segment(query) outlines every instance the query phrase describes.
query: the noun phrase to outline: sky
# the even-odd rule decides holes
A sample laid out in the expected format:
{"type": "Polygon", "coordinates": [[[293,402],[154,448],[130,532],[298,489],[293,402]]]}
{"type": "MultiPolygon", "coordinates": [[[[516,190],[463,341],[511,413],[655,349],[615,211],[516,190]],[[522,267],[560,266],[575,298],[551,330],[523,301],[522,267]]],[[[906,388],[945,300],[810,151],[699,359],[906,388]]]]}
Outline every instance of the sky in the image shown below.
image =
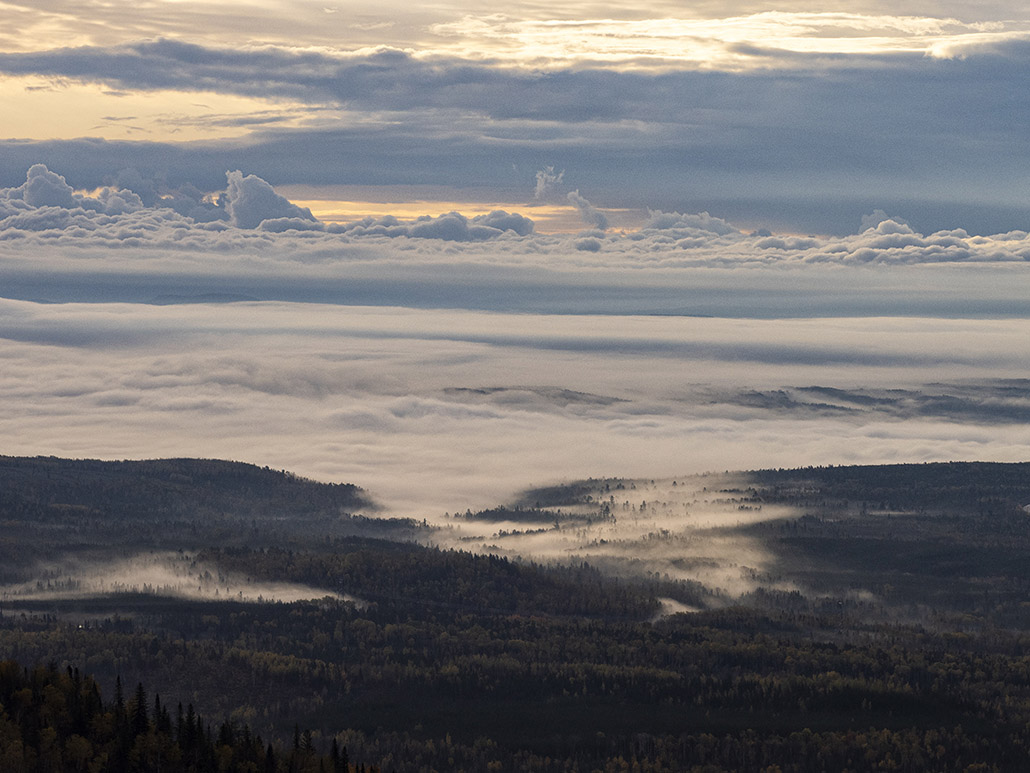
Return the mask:
{"type": "MultiPolygon", "coordinates": [[[[0,185],[17,186],[31,163],[45,163],[82,191],[127,180],[172,191],[188,183],[206,194],[220,189],[228,169],[257,175],[327,218],[538,207],[543,215],[575,190],[602,209],[617,211],[612,225],[638,226],[648,210],[710,212],[747,228],[842,235],[857,229],[861,216],[879,208],[905,218],[922,232],[959,227],[982,234],[1018,229],[1029,217],[1026,79],[1030,71],[1030,13],[1017,2],[799,2],[785,5],[754,2],[624,4],[616,2],[433,3],[414,10],[409,4],[294,0],[239,0],[212,5],[188,0],[18,0],[0,3],[0,185]],[[537,172],[551,167],[564,178],[541,196],[535,196],[537,172]]],[[[575,226],[552,212],[555,229],[575,226]]]]}
{"type": "Polygon", "coordinates": [[[210,4],[179,0],[35,0],[0,3],[0,430],[4,453],[117,459],[192,456],[236,459],[364,486],[388,514],[429,517],[502,503],[527,486],[591,476],[663,477],[715,471],[818,464],[1025,459],[1030,437],[1030,154],[1027,147],[1030,14],[1017,3],[726,3],[490,3],[409,5],[262,0],[210,4]]]}

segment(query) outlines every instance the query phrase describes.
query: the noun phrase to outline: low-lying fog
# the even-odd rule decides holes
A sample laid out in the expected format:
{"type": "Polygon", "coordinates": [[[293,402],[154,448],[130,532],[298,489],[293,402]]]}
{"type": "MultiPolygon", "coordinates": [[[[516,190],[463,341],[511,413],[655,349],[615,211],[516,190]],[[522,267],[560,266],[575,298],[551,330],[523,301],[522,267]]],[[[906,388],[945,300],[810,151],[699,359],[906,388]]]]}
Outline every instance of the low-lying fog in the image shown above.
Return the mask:
{"type": "Polygon", "coordinates": [[[252,462],[321,480],[359,484],[381,503],[386,514],[438,520],[443,513],[491,507],[532,486],[602,475],[654,479],[712,471],[815,465],[959,460],[1016,461],[1030,448],[1030,383],[1026,377],[1030,321],[1019,319],[709,319],[682,317],[546,315],[277,303],[159,306],[132,304],[38,304],[0,300],[0,402],[4,454],[103,458],[210,457],[252,462]]]}
{"type": "Polygon", "coordinates": [[[357,601],[353,597],[343,596],[330,591],[292,583],[258,581],[240,574],[223,572],[216,567],[196,560],[192,555],[180,552],[154,552],[141,554],[120,560],[84,562],[67,559],[57,564],[37,570],[35,580],[17,585],[0,586],[0,600],[43,601],[76,598],[87,598],[120,593],[138,593],[195,600],[259,603],[266,602],[288,602],[329,597],[340,600],[357,601]]]}
{"type": "MultiPolygon", "coordinates": [[[[376,515],[410,516],[453,527],[445,536],[452,543],[546,558],[586,557],[620,570],[634,567],[739,593],[759,583],[766,559],[759,547],[722,526],[788,515],[723,491],[747,486],[724,478],[676,478],[714,471],[832,464],[1025,459],[1030,445],[1030,235],[1025,230],[983,236],[956,229],[924,234],[882,211],[853,213],[857,233],[841,236],[752,233],[708,213],[649,212],[640,231],[591,230],[578,234],[534,234],[523,217],[474,240],[467,219],[452,215],[416,223],[299,230],[270,211],[250,224],[198,223],[160,207],[130,207],[119,215],[75,192],[58,176],[38,167],[30,173],[68,206],[31,203],[20,188],[3,190],[8,211],[0,236],[0,429],[4,454],[110,459],[205,457],[245,461],[321,480],[361,485],[381,506],[376,515]],[[486,526],[443,517],[444,513],[494,507],[532,486],[616,475],[639,482],[592,493],[597,517],[486,526]]],[[[114,567],[55,568],[40,586],[3,589],[8,594],[100,592],[129,587],[222,598],[288,598],[322,594],[317,590],[261,586],[165,555],[129,560],[114,567]]],[[[262,180],[247,179],[278,212],[285,205],[262,180]]]]}
{"type": "MultiPolygon", "coordinates": [[[[801,514],[792,508],[764,503],[742,474],[708,474],[660,480],[592,480],[579,497],[590,500],[573,506],[533,507],[533,502],[520,503],[526,508],[515,514],[516,520],[479,520],[460,513],[446,519],[438,539],[441,545],[475,551],[517,555],[541,561],[567,562],[575,558],[614,572],[700,582],[718,597],[736,597],[759,587],[789,589],[772,581],[766,573],[768,555],[759,542],[735,531],[736,527],[767,520],[790,519],[801,514]]],[[[683,611],[671,600],[666,600],[667,612],[683,611]]]]}

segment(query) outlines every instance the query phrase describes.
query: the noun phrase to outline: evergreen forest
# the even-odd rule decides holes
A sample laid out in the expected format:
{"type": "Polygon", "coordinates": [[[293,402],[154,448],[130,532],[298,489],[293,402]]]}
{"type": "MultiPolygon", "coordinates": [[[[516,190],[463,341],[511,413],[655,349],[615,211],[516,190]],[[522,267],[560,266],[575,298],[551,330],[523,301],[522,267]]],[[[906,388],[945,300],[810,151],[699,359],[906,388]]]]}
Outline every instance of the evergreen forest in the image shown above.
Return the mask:
{"type": "Polygon", "coordinates": [[[0,769],[7,771],[716,771],[1022,771],[1030,759],[1030,464],[965,463],[769,470],[664,481],[593,479],[529,491],[492,509],[428,521],[382,519],[367,493],[352,485],[318,483],[281,471],[207,459],[133,462],[0,458],[0,769]],[[526,545],[566,546],[534,554],[526,545]]]}

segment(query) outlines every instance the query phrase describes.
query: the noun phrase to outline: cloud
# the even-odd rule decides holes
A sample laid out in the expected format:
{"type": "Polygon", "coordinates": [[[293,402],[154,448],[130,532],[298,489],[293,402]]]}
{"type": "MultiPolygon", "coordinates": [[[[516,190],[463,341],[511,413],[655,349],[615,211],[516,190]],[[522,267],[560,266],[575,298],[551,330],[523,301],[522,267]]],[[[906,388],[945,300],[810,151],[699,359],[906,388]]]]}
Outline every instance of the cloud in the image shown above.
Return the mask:
{"type": "MultiPolygon", "coordinates": [[[[818,57],[832,64],[848,56],[905,55],[951,57],[994,50],[1027,39],[1026,22],[964,21],[939,14],[934,16],[790,11],[751,12],[747,9],[722,8],[724,15],[657,14],[649,18],[586,19],[565,15],[560,20],[541,17],[538,9],[511,9],[504,14],[479,15],[472,11],[455,18],[449,10],[437,9],[429,15],[450,17],[432,23],[420,14],[423,23],[401,25],[400,36],[382,31],[398,21],[388,10],[378,9],[385,21],[333,27],[330,33],[323,19],[311,19],[297,32],[298,19],[276,15],[276,28],[245,35],[238,15],[206,14],[204,22],[221,23],[217,36],[205,30],[204,39],[221,41],[223,56],[203,56],[200,46],[180,41],[199,38],[196,26],[175,24],[166,16],[139,25],[125,24],[124,18],[105,26],[134,31],[144,42],[134,41],[97,23],[96,11],[78,23],[91,28],[97,47],[109,51],[105,68],[90,60],[91,46],[61,48],[47,56],[28,50],[6,58],[8,67],[20,69],[52,67],[55,59],[67,69],[117,76],[117,65],[136,70],[135,76],[157,86],[182,77],[182,64],[192,64],[201,83],[236,65],[229,54],[241,51],[287,70],[316,77],[328,71],[314,65],[347,58],[323,53],[337,48],[368,52],[390,41],[397,51],[417,51],[430,62],[453,57],[510,64],[531,61],[544,72],[560,68],[610,67],[614,69],[649,70],[687,67],[736,71],[752,67],[788,66],[799,56],[818,57]],[[255,39],[295,47],[292,56],[274,55],[283,49],[254,46],[255,39]],[[432,29],[432,42],[427,42],[424,30],[432,29]],[[355,34],[357,30],[373,31],[373,35],[355,34]],[[148,60],[141,67],[136,57],[148,60]]],[[[51,39],[83,41],[80,29],[51,39]]],[[[43,21],[51,38],[55,20],[52,14],[43,21]]],[[[9,25],[25,24],[25,14],[9,25]]],[[[955,15],[968,18],[968,7],[955,15]]],[[[63,23],[76,17],[70,12],[63,23]]]]}
{"type": "Polygon", "coordinates": [[[36,164],[28,170],[26,180],[21,189],[22,199],[31,207],[39,207],[52,206],[70,209],[79,205],[74,196],[73,190],[66,182],[64,178],[50,171],[43,164],[36,164]]]}
{"type": "Polygon", "coordinates": [[[289,219],[313,222],[315,218],[308,209],[296,206],[280,195],[264,180],[254,175],[244,175],[239,171],[231,171],[226,173],[228,185],[226,193],[226,210],[231,224],[243,228],[257,228],[265,220],[289,219]]]}
{"type": "Polygon", "coordinates": [[[379,236],[391,238],[403,237],[419,239],[433,239],[458,242],[478,242],[496,238],[507,233],[525,237],[534,231],[534,221],[520,214],[497,210],[489,213],[469,218],[457,212],[451,212],[436,217],[422,216],[413,221],[400,221],[396,217],[370,218],[350,223],[329,226],[327,230],[331,233],[347,234],[354,236],[379,236]]]}
{"type": "MultiPolygon", "coordinates": [[[[139,196],[128,190],[103,188],[95,198],[75,192],[62,176],[51,171],[44,164],[34,164],[27,170],[25,182],[16,188],[0,189],[0,217],[35,210],[75,210],[90,211],[106,215],[121,215],[134,212],[142,208],[143,204],[139,196]]],[[[57,221],[68,220],[64,213],[51,212],[49,216],[57,221]]]]}
{"type": "Polygon", "coordinates": [[[527,236],[533,232],[534,224],[532,220],[518,213],[511,213],[501,210],[495,210],[489,213],[472,218],[472,222],[477,225],[502,231],[510,231],[520,236],[527,236]]]}
{"type": "Polygon", "coordinates": [[[325,232],[333,234],[369,235],[452,241],[485,241],[507,234],[526,236],[534,232],[534,221],[518,213],[496,210],[469,218],[455,211],[437,217],[425,216],[406,223],[391,217],[326,227],[306,208],[299,207],[277,193],[267,181],[235,170],[226,173],[227,187],[213,201],[190,185],[162,193],[135,170],[122,170],[115,178],[141,187],[151,205],[144,206],[142,197],[130,189],[105,187],[91,197],[75,192],[64,177],[49,170],[45,165],[35,164],[28,170],[26,182],[17,188],[0,189],[0,239],[12,239],[27,232],[60,231],[78,238],[86,236],[137,245],[143,241],[181,240],[186,229],[205,235],[220,232],[216,222],[223,219],[236,228],[279,234],[289,232],[325,232]]]}
{"type": "Polygon", "coordinates": [[[514,60],[532,58],[537,62],[605,64],[630,68],[693,67],[733,70],[776,63],[790,53],[827,55],[905,53],[950,57],[964,51],[989,49],[1014,39],[1025,39],[1028,31],[1025,22],[962,21],[939,14],[933,17],[855,12],[771,11],[750,12],[751,8],[721,7],[722,14],[700,14],[694,18],[670,15],[628,19],[608,18],[520,18],[516,14],[468,15],[457,21],[433,25],[433,32],[456,41],[449,48],[464,51],[471,49],[490,51],[493,57],[514,60]],[[681,41],[689,40],[692,44],[685,49],[681,41]]]}
{"type": "Polygon", "coordinates": [[[125,189],[114,190],[110,188],[105,188],[100,191],[97,199],[103,212],[110,215],[122,215],[137,211],[143,207],[142,199],[132,191],[125,189]]]}
{"type": "MultiPolygon", "coordinates": [[[[271,233],[282,233],[288,231],[325,231],[325,226],[312,216],[308,217],[284,217],[270,217],[261,219],[257,227],[259,230],[271,233]]],[[[310,211],[306,210],[310,216],[310,211]]]]}
{"type": "Polygon", "coordinates": [[[256,228],[241,228],[225,220],[228,191],[206,195],[183,188],[182,199],[200,210],[198,220],[171,207],[159,185],[146,194],[154,206],[141,206],[143,197],[116,184],[88,194],[76,191],[56,173],[39,166],[31,174],[73,207],[31,206],[24,198],[25,184],[0,190],[0,293],[10,298],[64,302],[188,302],[243,299],[427,308],[456,308],[535,313],[687,314],[730,317],[907,316],[1019,316],[1025,312],[1025,274],[1030,255],[1030,234],[1020,230],[980,237],[957,228],[924,234],[899,219],[874,214],[875,226],[843,237],[743,232],[727,220],[711,214],[651,211],[638,231],[539,234],[525,215],[500,210],[472,217],[456,213],[406,220],[390,216],[326,225],[306,216],[268,217],[295,206],[254,176],[234,193],[238,216],[245,201],[256,228]],[[246,187],[272,195],[264,210],[246,187]]]}
{"type": "Polygon", "coordinates": [[[861,231],[877,230],[882,233],[913,233],[907,222],[901,218],[893,216],[889,216],[882,209],[878,209],[867,215],[863,215],[861,219],[861,231]]]}
{"type": "Polygon", "coordinates": [[[1030,111],[1009,99],[1027,80],[1030,60],[1026,43],[1012,40],[962,59],[941,60],[904,53],[793,56],[788,66],[736,72],[667,68],[657,71],[626,71],[610,65],[532,71],[509,64],[388,49],[337,52],[275,48],[221,48],[163,40],[0,56],[0,71],[105,82],[121,89],[198,89],[307,104],[310,119],[300,125],[252,131],[247,138],[201,144],[96,141],[6,142],[0,145],[0,179],[12,182],[30,163],[41,161],[65,174],[76,189],[96,189],[113,170],[134,166],[151,179],[164,175],[172,189],[187,181],[203,191],[215,190],[225,169],[245,169],[275,184],[306,183],[479,185],[504,193],[494,200],[521,201],[525,184],[510,169],[575,169],[580,190],[602,191],[606,205],[686,212],[706,210],[754,229],[843,234],[853,230],[857,214],[877,208],[905,214],[914,229],[923,233],[958,226],[981,234],[1026,227],[1023,181],[1030,172],[1025,133],[1030,111]]]}
{"type": "Polygon", "coordinates": [[[577,250],[591,252],[599,252],[602,247],[601,241],[593,237],[586,237],[577,240],[575,243],[575,247],[577,250]]]}
{"type": "Polygon", "coordinates": [[[702,212],[698,214],[683,214],[676,212],[664,212],[655,210],[649,212],[648,220],[641,230],[642,234],[651,231],[673,232],[678,236],[691,236],[699,233],[708,234],[724,235],[740,233],[737,229],[721,218],[711,216],[708,212],[702,212]]]}
{"type": "Polygon", "coordinates": [[[578,190],[568,192],[567,198],[570,203],[577,208],[584,223],[603,231],[608,228],[608,223],[607,216],[602,212],[597,209],[584,197],[580,195],[578,190]]]}
{"type": "Polygon", "coordinates": [[[534,199],[544,199],[555,190],[561,183],[565,173],[563,169],[561,172],[555,173],[553,166],[549,166],[536,172],[536,185],[534,191],[534,199]]]}

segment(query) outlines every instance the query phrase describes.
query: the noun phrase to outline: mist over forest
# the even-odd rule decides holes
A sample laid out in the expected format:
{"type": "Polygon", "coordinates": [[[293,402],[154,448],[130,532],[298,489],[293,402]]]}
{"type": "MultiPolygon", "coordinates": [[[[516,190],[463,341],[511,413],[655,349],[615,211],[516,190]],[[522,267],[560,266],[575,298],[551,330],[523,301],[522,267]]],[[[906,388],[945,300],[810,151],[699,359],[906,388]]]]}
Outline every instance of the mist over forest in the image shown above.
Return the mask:
{"type": "Polygon", "coordinates": [[[1028,747],[1026,659],[1030,473],[1027,463],[951,463],[783,468],[656,478],[590,478],[527,489],[487,509],[446,512],[436,521],[382,517],[367,491],[246,464],[196,459],[108,462],[40,457],[1,457],[3,537],[0,541],[0,646],[11,661],[0,665],[4,741],[0,749],[9,770],[92,764],[104,770],[171,766],[172,770],[265,769],[494,770],[639,769],[810,770],[812,757],[840,769],[878,770],[884,759],[907,759],[909,768],[1018,770],[1028,747]],[[61,712],[13,695],[27,683],[66,695],[61,712]],[[82,694],[81,669],[97,680],[82,694]],[[16,664],[48,664],[31,672],[16,664]]]}

